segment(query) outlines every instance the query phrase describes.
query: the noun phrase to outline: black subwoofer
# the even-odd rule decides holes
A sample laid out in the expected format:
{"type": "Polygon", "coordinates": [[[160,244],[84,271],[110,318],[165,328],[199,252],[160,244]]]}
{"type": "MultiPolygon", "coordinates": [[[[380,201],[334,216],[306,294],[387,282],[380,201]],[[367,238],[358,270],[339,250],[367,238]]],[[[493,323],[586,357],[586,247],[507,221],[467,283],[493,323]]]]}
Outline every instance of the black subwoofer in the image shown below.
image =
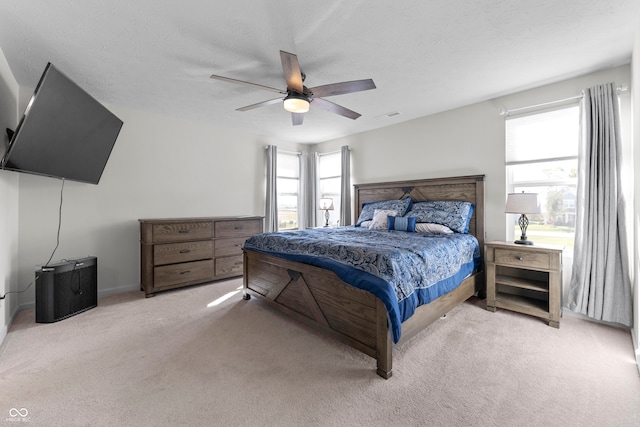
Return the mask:
{"type": "Polygon", "coordinates": [[[36,268],[36,323],[52,323],[72,316],[97,306],[97,257],[87,257],[82,259],[68,260],[36,268]]]}

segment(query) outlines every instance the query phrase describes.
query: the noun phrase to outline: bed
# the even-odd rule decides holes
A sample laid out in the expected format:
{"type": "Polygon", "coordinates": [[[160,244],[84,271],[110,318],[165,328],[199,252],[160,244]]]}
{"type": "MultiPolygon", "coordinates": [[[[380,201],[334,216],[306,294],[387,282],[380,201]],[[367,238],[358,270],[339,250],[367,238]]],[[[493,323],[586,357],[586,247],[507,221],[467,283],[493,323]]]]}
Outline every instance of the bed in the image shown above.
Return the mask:
{"type": "MultiPolygon", "coordinates": [[[[362,210],[378,205],[372,202],[410,199],[410,203],[427,200],[469,202],[473,205],[472,214],[466,231],[477,240],[478,249],[474,258],[474,268],[460,277],[456,284],[429,302],[416,306],[406,318],[402,317],[398,326],[398,314],[384,295],[354,281],[346,272],[336,268],[333,261],[314,256],[317,262],[308,263],[310,258],[299,254],[287,254],[265,249],[257,244],[263,236],[248,240],[243,247],[244,261],[243,297],[248,300],[251,295],[310,327],[323,331],[377,360],[377,374],[386,379],[392,376],[392,348],[407,341],[459,304],[474,295],[484,296],[484,277],[482,256],[484,245],[484,175],[454,177],[354,185],[355,218],[361,219],[362,210]]],[[[329,240],[342,230],[310,230],[299,234],[319,235],[321,240],[329,240]]],[[[366,232],[357,232],[352,225],[348,231],[359,239],[366,232]]]]}

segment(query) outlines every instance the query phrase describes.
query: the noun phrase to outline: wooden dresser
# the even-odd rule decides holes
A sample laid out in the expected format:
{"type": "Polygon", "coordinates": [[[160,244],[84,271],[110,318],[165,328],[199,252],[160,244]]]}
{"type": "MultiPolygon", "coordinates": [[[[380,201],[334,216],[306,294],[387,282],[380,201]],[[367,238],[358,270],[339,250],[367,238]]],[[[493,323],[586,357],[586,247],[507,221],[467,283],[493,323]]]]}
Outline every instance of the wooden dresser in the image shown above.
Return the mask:
{"type": "Polygon", "coordinates": [[[147,297],[153,296],[155,292],[232,277],[241,276],[243,272],[243,262],[242,247],[247,238],[263,231],[263,216],[240,216],[231,217],[181,218],[159,219],[140,219],[141,288],[147,297]]]}

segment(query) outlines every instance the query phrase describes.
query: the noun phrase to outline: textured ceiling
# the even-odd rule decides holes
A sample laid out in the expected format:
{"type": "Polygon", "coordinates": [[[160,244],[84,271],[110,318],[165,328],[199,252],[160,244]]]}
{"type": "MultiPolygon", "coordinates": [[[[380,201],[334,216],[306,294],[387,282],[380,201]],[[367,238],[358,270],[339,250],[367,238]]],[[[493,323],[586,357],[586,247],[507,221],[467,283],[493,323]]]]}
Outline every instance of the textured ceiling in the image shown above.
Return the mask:
{"type": "Polygon", "coordinates": [[[307,143],[318,142],[393,124],[601,69],[630,62],[634,33],[638,20],[638,0],[435,0],[406,1],[206,0],[32,0],[28,1],[0,0],[0,46],[19,85],[34,88],[47,62],[53,63],[101,102],[248,131],[270,139],[307,143]],[[211,73],[284,89],[279,49],[297,54],[309,87],[372,77],[378,89],[326,98],[363,115],[355,121],[311,107],[302,126],[292,127],[290,115],[279,104],[240,113],[234,109],[275,97],[267,91],[210,79],[211,73]]]}

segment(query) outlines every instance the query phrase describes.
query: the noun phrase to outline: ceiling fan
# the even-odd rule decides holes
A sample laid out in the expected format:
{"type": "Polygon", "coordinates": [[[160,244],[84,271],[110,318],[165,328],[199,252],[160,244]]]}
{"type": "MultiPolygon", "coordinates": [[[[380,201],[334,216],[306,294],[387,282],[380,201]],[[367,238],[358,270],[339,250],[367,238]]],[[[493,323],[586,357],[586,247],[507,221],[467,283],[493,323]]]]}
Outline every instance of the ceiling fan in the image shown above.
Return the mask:
{"type": "Polygon", "coordinates": [[[285,110],[292,112],[292,122],[294,126],[303,124],[304,115],[309,109],[310,102],[322,109],[354,120],[361,116],[356,112],[324,99],[321,97],[338,95],[368,90],[377,88],[372,79],[367,79],[330,84],[308,88],[303,84],[306,77],[301,71],[297,56],[291,53],[280,51],[283,72],[287,87],[285,91],[280,89],[212,74],[210,78],[248,86],[282,94],[287,96],[277,98],[238,108],[237,111],[245,111],[282,102],[285,110]]]}

